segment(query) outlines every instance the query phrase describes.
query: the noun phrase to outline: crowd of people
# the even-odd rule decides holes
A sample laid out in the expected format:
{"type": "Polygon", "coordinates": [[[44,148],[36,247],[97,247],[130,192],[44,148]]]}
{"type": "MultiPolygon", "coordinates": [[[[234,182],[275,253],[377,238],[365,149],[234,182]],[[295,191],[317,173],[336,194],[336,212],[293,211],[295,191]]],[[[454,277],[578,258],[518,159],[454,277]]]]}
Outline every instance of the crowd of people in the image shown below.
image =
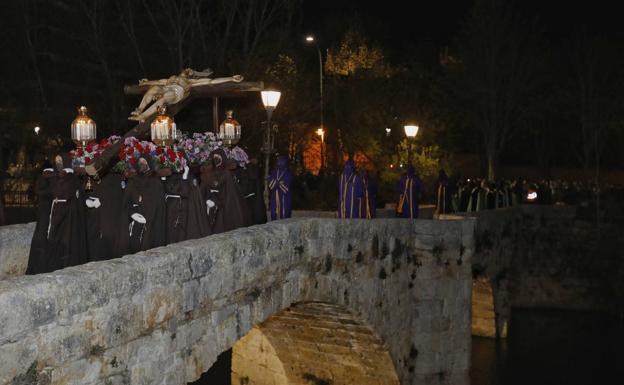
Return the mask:
{"type": "MultiPolygon", "coordinates": [[[[215,141],[197,137],[178,144],[177,149],[157,147],[152,143],[129,138],[121,146],[118,162],[112,170],[100,179],[92,180],[85,173],[84,165],[90,163],[114,143],[122,139],[117,137],[104,140],[98,144],[55,156],[53,164],[45,168],[36,182],[36,192],[38,197],[37,222],[31,245],[27,274],[38,274],[88,262],[114,258],[189,239],[193,239],[267,221],[267,209],[264,202],[262,180],[257,160],[238,147],[230,149],[215,141]]],[[[272,220],[290,216],[289,190],[292,177],[286,158],[280,157],[273,172],[268,177],[270,212],[272,220]]]]}
{"type": "MultiPolygon", "coordinates": [[[[378,182],[376,178],[371,178],[367,170],[357,171],[355,163],[351,160],[347,160],[339,177],[338,192],[338,218],[360,218],[371,219],[376,217],[378,182]]],[[[418,219],[419,207],[423,194],[423,182],[418,176],[413,166],[408,166],[405,173],[401,177],[396,186],[396,217],[418,219]]]]}
{"type": "MultiPolygon", "coordinates": [[[[36,182],[36,193],[38,197],[37,222],[31,245],[27,274],[43,273],[92,261],[111,259],[156,247],[267,222],[267,210],[272,221],[291,217],[294,175],[285,156],[278,157],[266,181],[268,197],[264,196],[265,180],[261,177],[257,159],[238,147],[226,147],[211,133],[183,137],[174,147],[160,147],[150,142],[127,138],[120,142],[119,161],[104,177],[94,179],[86,175],[85,166],[91,164],[102,152],[123,139],[112,136],[98,143],[53,157],[36,182]],[[266,197],[269,204],[268,211],[265,202],[266,197]]],[[[523,180],[494,182],[478,179],[459,180],[448,177],[441,169],[434,190],[436,213],[470,212],[508,207],[523,203],[583,205],[594,197],[597,190],[593,184],[546,180],[534,183],[523,180]]],[[[378,181],[365,170],[358,171],[353,160],[347,160],[338,179],[338,218],[376,218],[378,181]]],[[[395,214],[401,218],[418,218],[424,190],[423,183],[414,167],[409,165],[396,184],[395,214]]],[[[334,193],[324,199],[336,199],[334,193]]]]}
{"type": "Polygon", "coordinates": [[[488,181],[483,179],[450,180],[441,169],[437,184],[437,195],[436,206],[441,213],[460,212],[471,212],[483,210],[503,208],[520,204],[567,205],[574,205],[582,207],[589,206],[595,200],[598,192],[609,196],[623,190],[621,186],[607,184],[599,186],[591,181],[586,182],[558,180],[547,180],[531,181],[524,179],[504,180],[497,182],[488,181]]]}

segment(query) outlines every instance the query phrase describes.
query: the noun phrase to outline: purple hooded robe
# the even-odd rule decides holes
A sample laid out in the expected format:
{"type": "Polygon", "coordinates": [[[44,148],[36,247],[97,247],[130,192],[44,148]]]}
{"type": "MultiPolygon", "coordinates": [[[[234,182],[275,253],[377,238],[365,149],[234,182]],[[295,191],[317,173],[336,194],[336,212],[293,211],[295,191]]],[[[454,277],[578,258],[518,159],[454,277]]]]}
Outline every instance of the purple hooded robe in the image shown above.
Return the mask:
{"type": "Polygon", "coordinates": [[[422,183],[419,177],[415,173],[413,166],[408,166],[406,173],[401,178],[399,184],[399,201],[397,205],[396,212],[398,217],[415,219],[418,218],[419,212],[419,202],[422,192],[422,183]]]}
{"type": "Polygon", "coordinates": [[[269,199],[271,216],[271,220],[287,218],[291,218],[292,202],[292,196],[291,185],[293,177],[293,173],[288,166],[288,159],[284,156],[280,156],[277,160],[276,168],[271,173],[268,178],[269,195],[269,199]]]}
{"type": "Polygon", "coordinates": [[[362,212],[362,200],[365,199],[365,195],[364,184],[361,176],[357,174],[355,164],[351,159],[345,162],[344,168],[339,181],[339,201],[338,218],[365,218],[366,214],[362,212]]]}

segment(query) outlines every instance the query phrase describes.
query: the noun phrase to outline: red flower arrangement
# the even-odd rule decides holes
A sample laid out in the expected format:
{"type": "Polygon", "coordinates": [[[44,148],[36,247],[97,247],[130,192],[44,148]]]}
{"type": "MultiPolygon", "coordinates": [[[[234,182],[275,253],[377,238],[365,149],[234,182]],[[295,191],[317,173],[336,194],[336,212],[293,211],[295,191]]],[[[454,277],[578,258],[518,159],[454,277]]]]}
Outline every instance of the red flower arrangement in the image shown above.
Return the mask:
{"type": "Polygon", "coordinates": [[[170,148],[162,148],[157,146],[153,143],[148,141],[140,141],[133,137],[125,138],[124,145],[120,147],[119,155],[119,162],[114,166],[114,171],[121,173],[127,170],[132,170],[140,157],[147,158],[151,156],[157,169],[170,169],[174,172],[182,172],[187,163],[181,151],[175,151],[170,148]]]}

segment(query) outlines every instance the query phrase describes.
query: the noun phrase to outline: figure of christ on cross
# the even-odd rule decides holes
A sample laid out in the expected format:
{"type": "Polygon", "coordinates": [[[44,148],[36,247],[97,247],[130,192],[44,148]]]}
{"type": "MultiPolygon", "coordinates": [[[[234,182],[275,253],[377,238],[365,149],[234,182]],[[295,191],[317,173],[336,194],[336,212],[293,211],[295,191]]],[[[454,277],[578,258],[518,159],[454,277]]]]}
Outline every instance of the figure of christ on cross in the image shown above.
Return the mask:
{"type": "Polygon", "coordinates": [[[172,105],[178,103],[188,97],[191,88],[196,86],[211,85],[229,82],[241,82],[244,78],[240,75],[235,75],[230,77],[214,78],[209,78],[212,74],[212,70],[196,71],[190,68],[186,68],[178,75],[174,75],[166,79],[155,80],[141,79],[138,86],[151,86],[144,95],[139,106],[133,111],[128,119],[142,122],[157,112],[160,105],[172,105]],[[152,104],[148,107],[151,102],[152,104]]]}

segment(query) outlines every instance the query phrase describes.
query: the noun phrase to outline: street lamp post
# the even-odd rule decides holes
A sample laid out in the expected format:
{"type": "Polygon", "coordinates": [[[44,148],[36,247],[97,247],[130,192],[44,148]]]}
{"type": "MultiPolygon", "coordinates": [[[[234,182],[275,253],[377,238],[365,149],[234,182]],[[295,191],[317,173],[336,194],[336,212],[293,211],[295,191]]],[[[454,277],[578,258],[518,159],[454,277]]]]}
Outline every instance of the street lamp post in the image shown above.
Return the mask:
{"type": "Polygon", "coordinates": [[[405,124],[404,129],[408,142],[408,165],[411,165],[411,161],[412,143],[418,132],[419,128],[417,125],[406,125],[405,124]]]}
{"type": "Polygon", "coordinates": [[[314,44],[317,50],[319,62],[319,70],[320,92],[320,128],[324,130],[324,113],[323,90],[323,63],[321,51],[318,45],[314,36],[308,35],[306,38],[306,42],[314,44]]]}
{"type": "Polygon", "coordinates": [[[261,91],[261,95],[262,101],[267,113],[267,120],[266,129],[264,137],[264,141],[262,149],[265,155],[264,185],[264,195],[265,207],[269,208],[269,195],[268,182],[270,158],[271,153],[274,151],[274,144],[273,131],[271,123],[272,114],[280,100],[281,92],[277,91],[265,90],[267,91],[261,91]]]}
{"type": "Polygon", "coordinates": [[[324,132],[323,128],[320,128],[316,130],[317,135],[320,136],[321,140],[320,151],[320,170],[321,172],[324,168],[324,132]]]}

